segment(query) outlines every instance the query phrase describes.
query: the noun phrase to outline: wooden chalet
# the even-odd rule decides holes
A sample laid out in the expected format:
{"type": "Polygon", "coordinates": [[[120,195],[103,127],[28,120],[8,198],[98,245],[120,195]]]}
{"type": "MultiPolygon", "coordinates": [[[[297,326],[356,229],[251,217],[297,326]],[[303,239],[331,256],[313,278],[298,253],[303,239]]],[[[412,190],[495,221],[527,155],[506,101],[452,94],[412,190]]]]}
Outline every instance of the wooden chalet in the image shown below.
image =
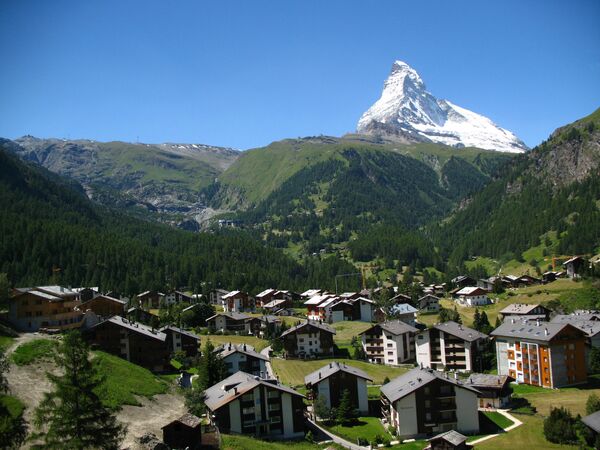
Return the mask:
{"type": "Polygon", "coordinates": [[[201,338],[193,333],[171,325],[160,328],[160,331],[166,335],[166,345],[170,352],[174,353],[178,351],[183,351],[187,357],[194,357],[199,353],[199,349],[201,342],[201,338]]]}
{"type": "Polygon", "coordinates": [[[84,313],[91,310],[100,318],[105,319],[114,316],[124,316],[126,313],[125,309],[127,303],[126,301],[104,295],[100,295],[82,303],[79,307],[80,311],[84,313]]]}
{"type": "Polygon", "coordinates": [[[335,334],[335,330],[326,324],[314,321],[306,321],[287,330],[281,335],[286,357],[299,358],[315,357],[327,355],[333,355],[334,344],[333,337],[335,334]]]}
{"type": "Polygon", "coordinates": [[[170,448],[179,448],[191,450],[200,450],[202,443],[201,426],[201,419],[194,415],[187,413],[177,419],[162,427],[163,435],[163,442],[170,448]]]}

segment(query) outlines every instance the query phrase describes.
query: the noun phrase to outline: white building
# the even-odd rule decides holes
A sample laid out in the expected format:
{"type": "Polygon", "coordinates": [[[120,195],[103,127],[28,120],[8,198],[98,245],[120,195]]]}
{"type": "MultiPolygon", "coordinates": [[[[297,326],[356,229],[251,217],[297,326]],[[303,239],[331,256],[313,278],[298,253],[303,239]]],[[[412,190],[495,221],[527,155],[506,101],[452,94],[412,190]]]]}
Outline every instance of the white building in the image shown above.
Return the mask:
{"type": "Polygon", "coordinates": [[[486,305],[490,303],[488,296],[488,292],[484,289],[477,287],[466,287],[461,289],[455,294],[458,299],[457,301],[464,306],[469,306],[469,307],[486,305]]]}
{"type": "Polygon", "coordinates": [[[451,375],[429,369],[416,368],[394,379],[381,387],[383,421],[395,430],[401,439],[424,436],[447,431],[454,430],[467,434],[474,434],[479,433],[478,391],[460,381],[451,375]]]}
{"type": "Polygon", "coordinates": [[[266,356],[257,352],[252,346],[245,344],[233,344],[229,343],[219,347],[215,351],[224,362],[227,369],[228,374],[231,375],[239,371],[245,372],[263,378],[268,378],[268,373],[266,367],[266,363],[270,359],[266,356]]]}
{"type": "Polygon", "coordinates": [[[397,365],[415,359],[414,341],[414,337],[418,330],[407,323],[397,320],[398,321],[385,322],[377,324],[361,333],[362,345],[368,361],[372,363],[390,365],[397,365]]]}

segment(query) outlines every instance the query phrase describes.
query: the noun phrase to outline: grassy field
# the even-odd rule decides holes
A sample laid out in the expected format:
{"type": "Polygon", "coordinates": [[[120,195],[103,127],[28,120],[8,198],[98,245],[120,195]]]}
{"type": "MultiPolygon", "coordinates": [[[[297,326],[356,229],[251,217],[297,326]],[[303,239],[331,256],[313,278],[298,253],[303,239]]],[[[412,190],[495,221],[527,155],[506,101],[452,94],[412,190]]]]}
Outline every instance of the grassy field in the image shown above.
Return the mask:
{"type": "Polygon", "coordinates": [[[158,394],[167,392],[168,386],[165,382],[154,375],[146,369],[113,355],[98,351],[95,355],[93,362],[100,375],[105,377],[106,381],[96,392],[104,404],[112,408],[117,408],[122,405],[126,404],[131,405],[139,405],[136,395],[148,397],[158,394]]]}
{"type": "Polygon", "coordinates": [[[503,429],[505,429],[513,425],[514,422],[509,419],[503,415],[495,411],[486,411],[488,412],[484,412],[485,416],[493,422],[499,427],[503,429]]]}
{"type": "Polygon", "coordinates": [[[280,450],[283,448],[288,448],[292,450],[311,450],[328,449],[341,450],[342,447],[332,443],[322,444],[324,445],[315,444],[304,441],[269,442],[246,436],[236,435],[228,435],[224,434],[222,437],[222,450],[246,450],[250,449],[255,450],[280,450]]]}
{"type": "Polygon", "coordinates": [[[356,420],[358,421],[345,425],[337,425],[325,427],[331,432],[353,443],[357,443],[357,439],[360,438],[366,439],[370,442],[373,442],[376,436],[379,435],[384,436],[391,440],[391,436],[384,428],[380,420],[375,417],[361,417],[356,420]]]}
{"type": "Polygon", "coordinates": [[[371,364],[366,362],[347,359],[332,359],[310,360],[286,360],[275,358],[271,360],[273,368],[283,383],[293,386],[297,386],[304,385],[304,377],[310,373],[334,361],[342,362],[365,371],[373,380],[373,384],[381,384],[387,376],[390,380],[406,372],[408,369],[402,368],[398,368],[382,365],[371,364]]]}
{"type": "MultiPolygon", "coordinates": [[[[523,288],[513,289],[504,293],[499,295],[491,294],[491,298],[499,300],[496,303],[484,306],[478,308],[480,312],[485,311],[491,324],[494,325],[496,318],[501,310],[510,304],[518,303],[533,304],[545,302],[558,298],[558,297],[584,288],[584,284],[567,279],[560,279],[546,285],[536,285],[523,288]]],[[[455,305],[465,325],[471,326],[476,308],[457,305],[454,301],[447,299],[441,299],[440,304],[443,308],[453,309],[455,305]]],[[[417,316],[420,322],[430,326],[438,321],[438,314],[421,314],[417,316]]]]}
{"type": "Polygon", "coordinates": [[[223,344],[233,343],[234,344],[244,344],[251,345],[258,351],[262,350],[269,345],[268,341],[252,336],[223,335],[207,335],[202,337],[202,347],[209,338],[215,346],[223,344]]]}
{"type": "Polygon", "coordinates": [[[27,365],[43,359],[47,359],[53,356],[59,341],[47,339],[37,339],[32,341],[19,345],[11,355],[10,357],[11,361],[17,365],[27,365]]]}
{"type": "Polygon", "coordinates": [[[342,322],[337,322],[331,325],[336,330],[336,334],[334,337],[334,341],[339,345],[349,345],[351,341],[352,337],[357,336],[364,331],[372,326],[373,324],[365,322],[353,321],[340,321],[342,322]]]}
{"type": "Polygon", "coordinates": [[[14,339],[13,337],[5,336],[0,336],[0,350],[4,351],[5,350],[11,345],[14,339]]]}

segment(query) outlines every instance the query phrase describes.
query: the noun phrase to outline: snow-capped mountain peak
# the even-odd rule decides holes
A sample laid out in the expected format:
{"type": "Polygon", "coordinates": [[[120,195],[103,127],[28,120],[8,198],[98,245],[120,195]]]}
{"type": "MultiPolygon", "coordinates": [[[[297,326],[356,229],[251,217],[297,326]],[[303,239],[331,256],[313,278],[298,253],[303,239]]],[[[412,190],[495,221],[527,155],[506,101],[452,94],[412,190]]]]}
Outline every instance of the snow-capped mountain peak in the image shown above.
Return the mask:
{"type": "Polygon", "coordinates": [[[472,147],[509,152],[523,152],[527,150],[525,144],[512,133],[496,125],[489,119],[471,111],[457,106],[448,101],[437,99],[426,90],[425,84],[417,72],[405,62],[397,60],[393,63],[391,73],[385,82],[381,97],[361,117],[357,126],[357,132],[363,134],[378,134],[408,142],[433,142],[458,147],[472,147]]]}

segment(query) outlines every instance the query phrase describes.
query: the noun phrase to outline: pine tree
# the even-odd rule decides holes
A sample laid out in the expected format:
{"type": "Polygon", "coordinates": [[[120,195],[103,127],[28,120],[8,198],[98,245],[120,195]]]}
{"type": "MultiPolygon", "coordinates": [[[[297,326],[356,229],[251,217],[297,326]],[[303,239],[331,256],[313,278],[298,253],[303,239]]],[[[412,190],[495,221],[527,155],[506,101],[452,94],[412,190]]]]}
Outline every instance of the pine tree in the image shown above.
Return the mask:
{"type": "Polygon", "coordinates": [[[353,406],[349,390],[344,390],[339,404],[336,411],[336,418],[339,423],[343,424],[348,422],[352,419],[356,417],[356,411],[353,406]]]}
{"type": "Polygon", "coordinates": [[[480,330],[481,322],[481,317],[478,308],[475,309],[473,324],[473,327],[474,329],[479,331],[480,330]]]}
{"type": "Polygon", "coordinates": [[[198,372],[198,389],[202,392],[225,378],[227,373],[223,360],[214,352],[215,348],[209,338],[204,347],[201,358],[199,359],[198,372]]]}
{"type": "Polygon", "coordinates": [[[93,448],[118,449],[127,429],[117,422],[114,413],[101,402],[95,391],[105,380],[100,376],[90,360],[89,349],[77,331],[66,334],[55,358],[58,367],[62,369],[63,375],[46,374],[54,387],[53,391],[45,394],[44,398],[35,411],[34,423],[40,432],[35,436],[44,440],[44,447],[52,449],[89,449],[93,448]]]}

